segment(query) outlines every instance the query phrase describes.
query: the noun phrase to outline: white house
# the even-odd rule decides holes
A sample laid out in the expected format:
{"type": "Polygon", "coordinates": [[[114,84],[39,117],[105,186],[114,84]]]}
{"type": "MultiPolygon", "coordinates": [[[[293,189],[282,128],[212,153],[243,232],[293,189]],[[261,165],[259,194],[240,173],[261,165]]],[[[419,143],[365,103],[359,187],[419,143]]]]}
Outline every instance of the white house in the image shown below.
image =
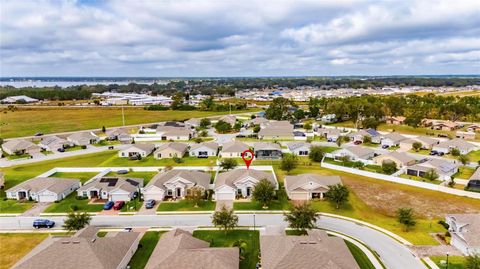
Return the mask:
{"type": "Polygon", "coordinates": [[[161,136],[161,140],[190,140],[193,136],[193,130],[189,128],[191,127],[180,126],[162,125],[157,127],[156,131],[157,135],[161,136]]]}
{"type": "Polygon", "coordinates": [[[40,202],[52,202],[59,201],[63,199],[80,187],[80,181],[76,179],[72,179],[48,177],[39,177],[37,178],[33,178],[23,182],[7,190],[6,191],[6,197],[9,199],[14,199],[18,200],[29,199],[40,202]]]}
{"type": "Polygon", "coordinates": [[[458,172],[459,164],[455,163],[455,161],[449,161],[442,159],[429,159],[429,160],[412,165],[407,167],[406,174],[409,175],[421,177],[424,177],[428,171],[433,170],[438,174],[440,180],[446,181],[450,179],[452,175],[458,172]]]}
{"type": "Polygon", "coordinates": [[[291,142],[287,143],[287,146],[291,153],[292,153],[298,156],[308,156],[310,152],[311,144],[306,142],[291,142]]]}
{"type": "Polygon", "coordinates": [[[19,96],[10,96],[5,98],[0,101],[3,103],[15,103],[19,102],[32,103],[38,102],[39,100],[25,95],[21,95],[19,96]]]}
{"type": "Polygon", "coordinates": [[[214,142],[205,142],[203,143],[195,144],[190,147],[189,155],[192,156],[196,156],[200,158],[203,157],[210,157],[217,156],[218,151],[219,147],[218,143],[214,142]]]}
{"type": "Polygon", "coordinates": [[[456,248],[460,251],[465,255],[469,255],[480,254],[480,214],[452,214],[446,216],[446,222],[449,226],[449,231],[451,235],[451,239],[450,244],[456,248]]]}
{"type": "Polygon", "coordinates": [[[146,157],[152,153],[155,149],[155,144],[151,143],[139,143],[137,144],[133,144],[127,148],[118,152],[118,156],[121,157],[126,157],[137,156],[146,157]]]}
{"type": "Polygon", "coordinates": [[[99,141],[99,137],[92,132],[81,132],[79,133],[74,133],[67,137],[67,140],[79,146],[85,146],[91,144],[97,143],[99,141]]]}
{"type": "Polygon", "coordinates": [[[279,186],[277,180],[271,172],[266,172],[258,170],[250,169],[236,169],[218,174],[214,187],[216,200],[235,200],[236,195],[246,198],[252,197],[251,196],[256,184],[262,179],[266,179],[271,182],[277,190],[279,186]]]}
{"type": "Polygon", "coordinates": [[[342,184],[341,180],[339,176],[324,176],[316,174],[299,174],[301,175],[289,176],[285,176],[285,188],[287,192],[288,197],[292,200],[304,200],[319,199],[323,199],[325,194],[329,189],[331,185],[342,184]]]}
{"type": "Polygon", "coordinates": [[[381,141],[381,145],[384,146],[388,146],[390,147],[395,146],[399,146],[401,142],[407,139],[408,138],[400,134],[394,132],[386,135],[385,135],[381,141]]]}
{"type": "Polygon", "coordinates": [[[249,149],[248,145],[242,142],[238,141],[231,141],[233,142],[228,142],[224,144],[223,145],[219,155],[223,158],[241,158],[241,155],[244,151],[249,149]]]}
{"type": "Polygon", "coordinates": [[[77,190],[78,196],[86,197],[90,199],[101,199],[113,201],[129,201],[133,199],[140,191],[143,186],[143,178],[111,177],[103,177],[95,179],[89,183],[84,185],[77,190]]]}
{"type": "Polygon", "coordinates": [[[209,189],[211,174],[199,171],[175,169],[165,172],[161,172],[154,176],[154,177],[142,190],[144,200],[154,199],[152,200],[163,201],[165,198],[182,199],[187,195],[189,189],[193,187],[199,187],[205,191],[209,189]]]}
{"type": "Polygon", "coordinates": [[[59,150],[57,149],[62,149],[68,146],[73,146],[73,143],[54,135],[53,136],[49,136],[44,138],[40,141],[38,145],[43,149],[47,151],[51,151],[53,152],[59,150]]]}
{"type": "Polygon", "coordinates": [[[29,141],[22,139],[17,139],[13,140],[9,140],[2,144],[3,153],[4,152],[10,155],[19,154],[25,154],[25,153],[29,154],[36,153],[40,152],[41,148],[37,145],[29,141]]]}
{"type": "Polygon", "coordinates": [[[363,162],[372,158],[375,156],[375,151],[367,147],[355,146],[350,146],[348,147],[342,148],[333,152],[332,153],[333,158],[339,160],[341,157],[348,156],[351,161],[361,161],[363,162]]]}
{"type": "Polygon", "coordinates": [[[407,139],[400,142],[400,148],[408,150],[412,149],[413,144],[417,142],[421,144],[421,149],[431,150],[430,149],[434,148],[432,147],[440,143],[439,140],[430,137],[424,136],[418,136],[418,137],[407,139]]]}
{"type": "Polygon", "coordinates": [[[477,148],[475,145],[460,138],[454,138],[456,139],[449,140],[439,143],[439,144],[432,147],[432,150],[439,152],[445,153],[445,154],[449,153],[453,149],[458,149],[460,152],[460,154],[467,154],[472,151],[476,150],[477,148]]]}

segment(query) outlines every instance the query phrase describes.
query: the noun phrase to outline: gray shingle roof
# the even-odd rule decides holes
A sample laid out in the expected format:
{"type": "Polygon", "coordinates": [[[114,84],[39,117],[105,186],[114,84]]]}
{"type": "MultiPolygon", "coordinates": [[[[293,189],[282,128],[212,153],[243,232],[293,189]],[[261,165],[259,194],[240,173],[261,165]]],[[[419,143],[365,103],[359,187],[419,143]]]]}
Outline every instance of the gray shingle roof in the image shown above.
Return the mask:
{"type": "Polygon", "coordinates": [[[456,233],[465,240],[470,247],[480,247],[480,214],[450,214],[446,216],[453,219],[454,219],[458,227],[466,227],[468,228],[463,230],[465,231],[456,233]]]}
{"type": "Polygon", "coordinates": [[[142,178],[118,177],[104,177],[100,178],[97,178],[89,183],[84,185],[77,190],[81,191],[89,189],[93,187],[94,188],[110,191],[117,189],[121,189],[129,192],[133,192],[142,187],[144,179],[142,178]]]}
{"type": "Polygon", "coordinates": [[[57,194],[59,194],[74,185],[78,185],[80,181],[76,179],[72,179],[49,177],[36,177],[38,178],[33,178],[23,182],[5,191],[8,192],[13,192],[24,189],[29,190],[36,193],[37,192],[45,189],[57,194]]]}
{"type": "Polygon", "coordinates": [[[199,171],[189,170],[176,169],[165,172],[161,172],[155,175],[149,182],[146,187],[153,185],[158,187],[164,189],[164,183],[174,178],[179,177],[201,186],[206,189],[209,189],[211,174],[199,171]]]}
{"type": "Polygon", "coordinates": [[[184,143],[174,142],[169,142],[171,143],[166,143],[159,146],[155,152],[158,152],[167,149],[171,149],[180,152],[184,152],[187,150],[188,146],[188,145],[184,143]]]}
{"type": "Polygon", "coordinates": [[[229,142],[225,143],[222,147],[222,152],[242,152],[249,149],[249,146],[246,144],[242,142],[238,141],[232,141],[234,142],[229,142]]]}
{"type": "Polygon", "coordinates": [[[301,175],[289,176],[285,176],[285,186],[289,191],[293,191],[306,185],[311,183],[315,183],[327,187],[331,185],[340,184],[342,183],[340,176],[326,176],[315,174],[299,174],[301,175]]]}
{"type": "Polygon", "coordinates": [[[202,142],[204,143],[200,143],[192,145],[190,150],[195,150],[202,147],[206,147],[213,150],[218,150],[219,146],[218,143],[214,142],[202,142]]]}
{"type": "Polygon", "coordinates": [[[230,187],[235,188],[234,183],[247,177],[251,177],[257,180],[265,179],[269,180],[276,187],[277,183],[271,172],[267,172],[251,169],[235,169],[227,172],[219,173],[215,182],[215,189],[225,185],[230,187]]]}

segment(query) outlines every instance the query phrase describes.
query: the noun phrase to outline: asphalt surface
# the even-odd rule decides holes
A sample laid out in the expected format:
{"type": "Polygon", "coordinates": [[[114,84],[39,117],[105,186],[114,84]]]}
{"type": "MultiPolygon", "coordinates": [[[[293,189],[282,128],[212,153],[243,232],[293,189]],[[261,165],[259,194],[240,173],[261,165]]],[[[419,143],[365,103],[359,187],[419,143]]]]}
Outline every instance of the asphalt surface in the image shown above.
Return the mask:
{"type": "MultiPolygon", "coordinates": [[[[319,227],[338,232],[352,237],[364,243],[379,255],[381,260],[388,269],[424,269],[425,267],[419,259],[413,255],[406,246],[386,235],[374,229],[346,220],[322,216],[318,222],[319,227]]],[[[188,227],[211,226],[211,216],[207,214],[189,215],[163,215],[147,216],[143,215],[127,216],[93,216],[90,224],[105,227],[115,228],[134,227],[146,227],[150,228],[171,227],[188,227]]],[[[264,226],[281,225],[286,226],[282,215],[278,214],[256,214],[255,217],[251,214],[239,214],[239,226],[254,226],[254,220],[256,227],[264,226]]],[[[28,230],[32,229],[32,223],[35,217],[0,217],[0,230],[28,230]]],[[[48,219],[55,220],[57,228],[62,226],[64,217],[52,217],[48,219]]]]}

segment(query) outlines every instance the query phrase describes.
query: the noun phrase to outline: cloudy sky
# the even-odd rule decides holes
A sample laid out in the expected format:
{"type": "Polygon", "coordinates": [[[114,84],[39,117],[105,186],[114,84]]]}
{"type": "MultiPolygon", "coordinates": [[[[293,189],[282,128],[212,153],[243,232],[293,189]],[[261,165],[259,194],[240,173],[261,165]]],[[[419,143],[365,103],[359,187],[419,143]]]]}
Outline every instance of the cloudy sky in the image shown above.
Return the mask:
{"type": "Polygon", "coordinates": [[[480,74],[480,2],[476,0],[421,0],[415,1],[403,0],[381,1],[345,0],[289,1],[275,0],[253,1],[249,0],[145,1],[136,0],[126,1],[67,1],[1,0],[0,5],[0,76],[256,76],[351,75],[480,74]]]}

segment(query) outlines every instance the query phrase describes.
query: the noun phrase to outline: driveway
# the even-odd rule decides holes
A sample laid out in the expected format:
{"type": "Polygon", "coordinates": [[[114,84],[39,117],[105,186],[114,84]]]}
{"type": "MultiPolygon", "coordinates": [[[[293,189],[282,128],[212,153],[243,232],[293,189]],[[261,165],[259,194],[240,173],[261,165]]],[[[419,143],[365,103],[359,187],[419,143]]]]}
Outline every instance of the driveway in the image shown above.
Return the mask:
{"type": "Polygon", "coordinates": [[[52,203],[46,202],[41,202],[39,203],[35,203],[32,208],[31,208],[23,213],[22,216],[38,216],[52,203]]]}
{"type": "Polygon", "coordinates": [[[157,201],[156,202],[153,208],[149,209],[146,209],[145,206],[145,202],[139,210],[137,214],[140,215],[156,215],[156,211],[158,207],[161,202],[157,201]]]}
{"type": "Polygon", "coordinates": [[[219,200],[217,201],[216,202],[216,206],[215,211],[220,211],[224,206],[227,209],[233,209],[233,200],[219,200]]]}

